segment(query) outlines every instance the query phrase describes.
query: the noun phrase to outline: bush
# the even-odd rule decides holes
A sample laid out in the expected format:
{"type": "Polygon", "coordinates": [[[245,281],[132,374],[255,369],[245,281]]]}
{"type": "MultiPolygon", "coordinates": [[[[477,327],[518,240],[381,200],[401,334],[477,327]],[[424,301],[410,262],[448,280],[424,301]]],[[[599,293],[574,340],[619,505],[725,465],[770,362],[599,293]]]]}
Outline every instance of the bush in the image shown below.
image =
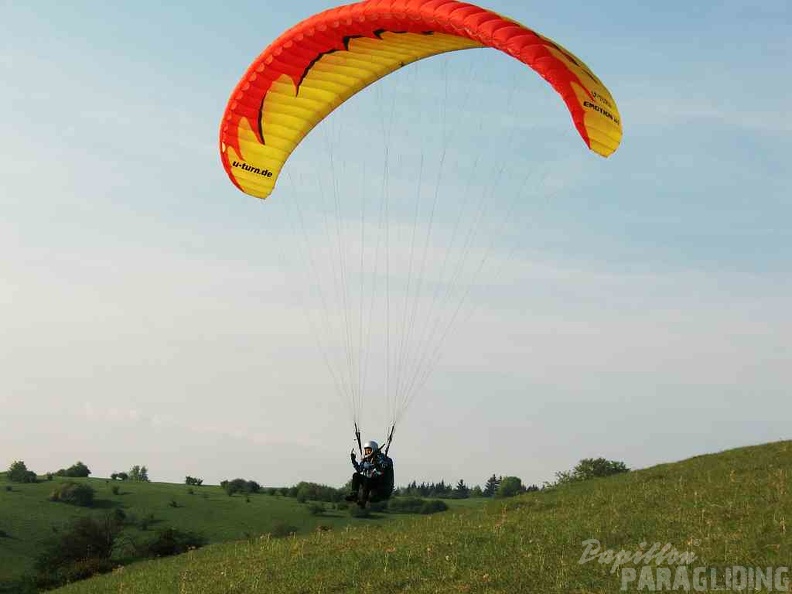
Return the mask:
{"type": "Polygon", "coordinates": [[[10,482],[25,483],[33,483],[37,482],[37,476],[35,472],[28,470],[24,462],[22,461],[14,461],[9,468],[6,477],[10,482]]]}
{"type": "Polygon", "coordinates": [[[123,510],[119,508],[115,508],[109,517],[114,522],[119,526],[123,526],[126,522],[127,516],[123,510]]]}
{"type": "Polygon", "coordinates": [[[67,469],[61,469],[56,472],[56,475],[60,476],[71,477],[78,477],[83,478],[87,477],[92,473],[89,469],[85,464],[79,461],[67,469]]]}
{"type": "Polygon", "coordinates": [[[396,513],[430,514],[447,510],[448,506],[444,501],[437,499],[427,500],[416,497],[397,497],[390,500],[388,504],[388,511],[396,513]]]}
{"type": "Polygon", "coordinates": [[[144,531],[148,530],[149,526],[156,521],[153,514],[151,512],[145,516],[141,518],[136,522],[140,530],[144,531]]]}
{"type": "Polygon", "coordinates": [[[70,481],[59,484],[51,493],[48,500],[52,501],[87,507],[89,507],[94,503],[95,492],[93,488],[86,484],[80,484],[70,481]]]}
{"type": "Polygon", "coordinates": [[[121,528],[110,516],[103,521],[88,517],[82,517],[73,521],[66,530],[60,532],[44,545],[43,550],[35,562],[37,584],[41,587],[50,587],[89,577],[112,569],[110,558],[115,540],[121,528]]]}
{"type": "Polygon", "coordinates": [[[324,514],[326,510],[324,504],[320,502],[310,502],[307,507],[308,510],[311,515],[320,515],[324,514]]]}
{"type": "Polygon", "coordinates": [[[396,513],[419,513],[424,501],[423,499],[416,497],[394,497],[389,501],[388,506],[389,511],[396,513]]]}
{"type": "Polygon", "coordinates": [[[388,507],[388,501],[377,501],[375,502],[369,502],[368,509],[372,512],[386,512],[388,507]]]}
{"type": "Polygon", "coordinates": [[[495,498],[500,498],[513,497],[525,491],[520,478],[512,476],[507,476],[500,479],[500,483],[495,493],[495,498]]]}
{"type": "Polygon", "coordinates": [[[112,486],[111,490],[114,495],[119,495],[120,493],[120,487],[117,485],[113,485],[115,486],[112,486]]]}
{"type": "Polygon", "coordinates": [[[220,483],[221,488],[230,496],[234,495],[236,493],[250,494],[257,493],[261,490],[261,486],[255,481],[238,478],[230,481],[225,480],[220,483]]]}
{"type": "Polygon", "coordinates": [[[294,486],[289,488],[286,493],[287,496],[295,497],[299,500],[306,500],[330,502],[337,502],[343,499],[345,491],[333,488],[329,486],[316,483],[303,481],[294,486]]]}
{"type": "Polygon", "coordinates": [[[445,511],[448,509],[448,505],[443,501],[439,499],[434,499],[430,500],[426,500],[421,507],[420,513],[426,515],[445,511]]]}
{"type": "Polygon", "coordinates": [[[278,538],[290,536],[294,535],[298,531],[297,527],[287,524],[283,522],[277,522],[270,531],[269,534],[272,537],[278,538]]]}
{"type": "Polygon", "coordinates": [[[601,457],[596,459],[590,458],[580,460],[578,464],[570,471],[556,472],[556,482],[550,486],[562,485],[589,479],[605,477],[623,473],[629,472],[629,468],[623,462],[609,460],[601,457]]]}
{"type": "Polygon", "coordinates": [[[146,556],[153,557],[162,557],[176,555],[186,552],[191,549],[202,547],[206,542],[204,537],[196,533],[178,530],[174,528],[167,528],[158,531],[155,537],[145,545],[143,551],[146,556]]]}
{"type": "Polygon", "coordinates": [[[351,505],[353,506],[349,506],[349,513],[351,517],[356,518],[369,518],[371,514],[369,509],[360,507],[356,505],[351,505]]]}

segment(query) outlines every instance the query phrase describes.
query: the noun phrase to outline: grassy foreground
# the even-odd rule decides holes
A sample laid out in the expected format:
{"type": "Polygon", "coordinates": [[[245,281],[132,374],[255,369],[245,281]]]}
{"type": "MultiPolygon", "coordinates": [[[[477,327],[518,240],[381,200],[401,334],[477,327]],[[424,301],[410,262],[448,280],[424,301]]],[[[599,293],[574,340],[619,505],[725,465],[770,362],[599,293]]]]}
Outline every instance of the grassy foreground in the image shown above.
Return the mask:
{"type": "MultiPolygon", "coordinates": [[[[266,533],[311,533],[321,525],[335,530],[356,521],[345,512],[331,510],[320,515],[311,515],[305,505],[299,504],[295,498],[258,494],[247,497],[240,495],[229,496],[218,486],[190,487],[178,484],[121,482],[97,478],[56,479],[32,484],[11,483],[0,473],[0,591],[8,591],[7,583],[32,570],[33,563],[47,539],[51,538],[55,529],[64,528],[74,517],[87,516],[102,519],[115,510],[122,510],[132,524],[124,530],[124,540],[140,543],[152,538],[157,530],[166,527],[199,533],[210,543],[241,540],[266,533]],[[57,485],[65,480],[88,484],[96,490],[96,500],[92,507],[86,508],[49,501],[48,496],[57,485]],[[143,521],[149,526],[144,531],[133,524],[143,521]]],[[[400,519],[397,515],[386,515],[380,520],[384,522],[400,519]]],[[[452,504],[461,505],[466,502],[460,501],[452,504]]]]}
{"type": "MultiPolygon", "coordinates": [[[[260,592],[264,593],[395,592],[575,592],[580,594],[621,591],[620,570],[612,571],[614,558],[603,557],[581,564],[585,540],[597,539],[603,549],[636,551],[648,549],[656,542],[696,556],[692,564],[719,571],[732,566],[775,567],[792,565],[792,547],[787,523],[792,519],[792,442],[786,441],[692,458],[686,461],[495,502],[487,506],[412,519],[403,523],[374,522],[282,539],[264,537],[206,547],[178,557],[142,563],[60,589],[63,594],[150,593],[209,594],[260,592]]],[[[640,568],[641,564],[625,562],[624,567],[640,568]]]]}

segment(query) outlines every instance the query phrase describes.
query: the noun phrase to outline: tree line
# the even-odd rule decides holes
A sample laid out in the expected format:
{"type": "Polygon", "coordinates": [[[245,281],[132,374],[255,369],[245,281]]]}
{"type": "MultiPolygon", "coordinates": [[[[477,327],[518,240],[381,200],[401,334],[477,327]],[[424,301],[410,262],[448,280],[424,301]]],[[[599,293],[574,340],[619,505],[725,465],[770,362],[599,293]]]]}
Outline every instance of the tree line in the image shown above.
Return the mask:
{"type": "MultiPolygon", "coordinates": [[[[493,473],[485,482],[483,487],[477,485],[470,487],[461,479],[454,485],[443,480],[436,482],[411,482],[394,490],[395,496],[463,499],[473,497],[511,497],[527,492],[536,491],[541,488],[534,484],[525,486],[518,476],[497,476],[493,473]]],[[[236,478],[221,481],[220,486],[229,495],[262,493],[296,498],[303,501],[308,500],[336,502],[341,500],[348,490],[349,484],[339,489],[311,482],[302,482],[290,487],[263,487],[255,480],[236,478]]],[[[589,479],[609,476],[630,471],[624,462],[600,458],[583,458],[572,470],[555,472],[556,481],[543,483],[542,488],[551,488],[589,479]]],[[[8,481],[20,483],[34,483],[38,481],[38,474],[28,468],[23,461],[13,461],[6,474],[8,481]]],[[[114,481],[127,481],[150,482],[146,465],[135,465],[127,472],[113,472],[109,477],[114,481]]],[[[45,478],[50,481],[55,477],[88,477],[92,472],[83,462],[79,461],[69,467],[46,473],[45,478]]],[[[203,479],[186,475],[185,484],[191,486],[203,486],[203,479]]]]}

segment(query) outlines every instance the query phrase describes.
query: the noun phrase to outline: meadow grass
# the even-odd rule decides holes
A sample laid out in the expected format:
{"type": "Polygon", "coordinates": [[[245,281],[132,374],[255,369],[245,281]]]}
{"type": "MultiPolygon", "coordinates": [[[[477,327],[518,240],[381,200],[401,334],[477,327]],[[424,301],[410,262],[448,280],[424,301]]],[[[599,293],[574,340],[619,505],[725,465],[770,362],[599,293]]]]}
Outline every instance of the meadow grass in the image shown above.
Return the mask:
{"type": "MultiPolygon", "coordinates": [[[[124,529],[125,542],[140,544],[151,538],[157,529],[168,527],[199,533],[211,543],[245,539],[268,533],[309,533],[319,526],[337,529],[353,521],[347,512],[329,509],[321,515],[311,515],[306,505],[298,503],[295,498],[260,494],[228,496],[219,486],[188,486],[168,483],[124,482],[95,478],[61,478],[30,484],[11,483],[0,473],[0,586],[30,571],[43,543],[53,535],[54,530],[63,528],[73,519],[81,516],[104,517],[119,508],[125,513],[129,522],[137,525],[148,524],[145,531],[133,525],[124,529]],[[90,484],[96,491],[95,505],[89,509],[47,500],[49,495],[59,483],[68,480],[90,484]],[[118,487],[118,494],[113,494],[113,487],[118,487]]],[[[384,521],[400,520],[400,516],[381,516],[384,521]]]]}
{"type": "Polygon", "coordinates": [[[762,567],[792,566],[792,551],[787,524],[792,515],[790,484],[792,469],[792,442],[786,441],[698,457],[609,478],[588,481],[470,508],[394,523],[359,520],[354,525],[288,538],[261,537],[202,548],[178,557],[140,563],[58,590],[64,594],[119,593],[218,594],[222,593],[463,592],[501,593],[548,592],[587,594],[620,591],[619,570],[613,571],[613,560],[581,562],[584,540],[597,539],[602,548],[634,552],[648,549],[655,542],[695,556],[692,565],[718,569],[734,565],[762,567]]]}

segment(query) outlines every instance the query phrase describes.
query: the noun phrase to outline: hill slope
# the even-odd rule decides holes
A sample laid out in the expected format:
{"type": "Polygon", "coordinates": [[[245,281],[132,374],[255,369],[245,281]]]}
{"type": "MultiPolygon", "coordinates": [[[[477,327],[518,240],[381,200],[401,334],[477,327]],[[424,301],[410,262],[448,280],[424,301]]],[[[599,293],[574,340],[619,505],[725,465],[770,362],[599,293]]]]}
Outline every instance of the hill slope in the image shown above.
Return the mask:
{"type": "Polygon", "coordinates": [[[30,571],[44,541],[52,536],[53,531],[66,526],[72,519],[83,516],[103,518],[116,510],[123,511],[130,524],[148,527],[142,530],[133,526],[125,529],[124,538],[140,544],[151,538],[157,529],[168,527],[200,533],[210,543],[238,540],[270,532],[286,532],[309,533],[319,525],[338,528],[354,521],[346,512],[329,511],[319,516],[311,515],[305,505],[298,504],[295,498],[260,494],[248,496],[238,495],[230,497],[218,486],[190,487],[178,484],[110,481],[97,478],[68,479],[57,477],[53,480],[29,484],[10,483],[0,472],[0,592],[8,591],[6,584],[30,571]],[[56,485],[67,480],[89,485],[95,489],[95,503],[90,509],[47,500],[56,485]]]}
{"type": "MultiPolygon", "coordinates": [[[[775,568],[792,566],[792,548],[787,524],[792,518],[792,442],[786,441],[691,458],[685,461],[496,502],[487,506],[393,524],[371,523],[364,526],[283,539],[260,538],[228,544],[211,546],[174,558],[138,564],[57,591],[66,594],[108,593],[106,592],[212,594],[231,592],[301,593],[354,592],[618,592],[629,573],[613,567],[613,558],[601,557],[581,564],[585,541],[598,540],[602,550],[611,549],[631,555],[666,545],[696,558],[683,568],[692,579],[694,568],[706,568],[705,582],[689,585],[688,590],[703,584],[708,591],[723,585],[728,567],[775,568]]],[[[628,560],[623,566],[639,574],[648,562],[653,580],[660,580],[658,571],[668,568],[673,572],[681,565],[654,557],[637,563],[628,560]]],[[[783,571],[772,574],[779,587],[788,588],[783,571]]],[[[627,581],[626,590],[636,590],[638,583],[627,581]]]]}

